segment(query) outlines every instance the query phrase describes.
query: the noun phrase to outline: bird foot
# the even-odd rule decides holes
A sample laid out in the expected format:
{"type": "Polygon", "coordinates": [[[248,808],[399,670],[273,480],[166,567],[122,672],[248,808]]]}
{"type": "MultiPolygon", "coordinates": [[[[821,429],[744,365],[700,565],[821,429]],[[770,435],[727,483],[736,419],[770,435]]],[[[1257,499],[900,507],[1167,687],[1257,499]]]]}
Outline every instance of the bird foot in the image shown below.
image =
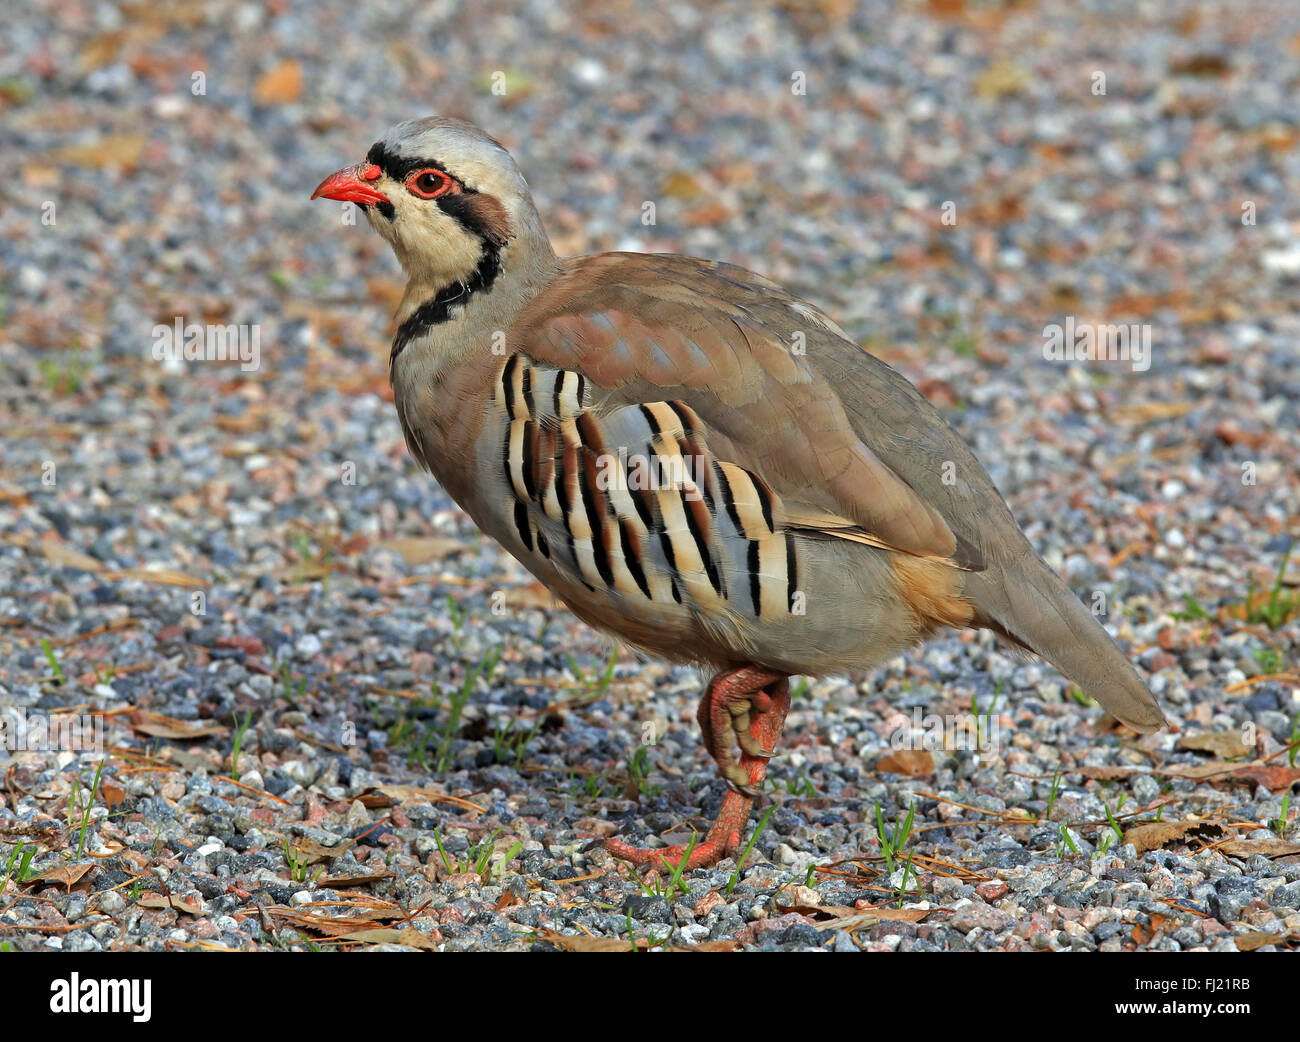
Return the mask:
{"type": "MultiPolygon", "coordinates": [[[[714,837],[712,830],[705,840],[694,845],[682,844],[657,848],[635,846],[616,838],[606,839],[605,848],[612,857],[626,861],[638,867],[651,867],[671,874],[678,871],[685,872],[713,865],[727,857],[733,849],[739,845],[739,831],[714,837]]],[[[735,792],[728,792],[727,799],[737,796],[735,792]]],[[[739,796],[751,805],[753,801],[739,796]]],[[[748,818],[748,806],[744,816],[748,818]]]]}
{"type": "Polygon", "coordinates": [[[705,744],[718,764],[719,772],[729,786],[721,809],[702,842],[658,848],[637,847],[615,838],[606,839],[605,848],[614,857],[641,866],[684,871],[711,866],[739,849],[742,834],[767,771],[767,764],[780,737],[789,705],[788,677],[747,666],[715,677],[702,697],[697,717],[703,730],[705,744]],[[733,757],[730,742],[733,733],[742,752],[738,763],[733,757]]]}
{"type": "Polygon", "coordinates": [[[720,775],[732,790],[746,796],[757,797],[766,766],[754,780],[747,760],[766,761],[773,756],[789,705],[788,679],[785,675],[750,666],[714,676],[701,700],[697,713],[705,747],[715,761],[720,775]],[[733,744],[741,749],[741,761],[737,762],[733,750],[733,744]],[[783,701],[785,707],[778,710],[778,702],[783,701]]]}

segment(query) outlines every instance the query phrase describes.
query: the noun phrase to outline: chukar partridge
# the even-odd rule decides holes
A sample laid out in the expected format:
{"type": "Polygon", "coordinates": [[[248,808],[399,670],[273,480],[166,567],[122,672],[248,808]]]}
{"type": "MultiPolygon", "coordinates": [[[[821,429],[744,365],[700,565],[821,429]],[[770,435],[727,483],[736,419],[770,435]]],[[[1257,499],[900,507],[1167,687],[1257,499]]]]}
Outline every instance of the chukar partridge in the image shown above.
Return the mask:
{"type": "MultiPolygon", "coordinates": [[[[698,707],[704,742],[730,788],[709,835],[692,849],[687,868],[713,863],[737,846],[790,705],[787,676],[833,674],[871,667],[945,627],[986,627],[1045,658],[1128,726],[1149,733],[1165,723],[1156,701],[1099,623],[1033,551],[984,469],[942,417],[906,379],[863,349],[818,309],[742,267],[682,256],[621,253],[557,259],[522,174],[503,146],[469,123],[438,117],[397,124],[359,162],[325,178],[312,196],[354,202],[392,247],[408,277],[390,355],[396,411],[409,450],[474,520],[585,621],[653,655],[704,665],[714,674],[698,707]]],[[[682,848],[643,849],[610,839],[609,851],[637,863],[678,863],[682,848]]]]}

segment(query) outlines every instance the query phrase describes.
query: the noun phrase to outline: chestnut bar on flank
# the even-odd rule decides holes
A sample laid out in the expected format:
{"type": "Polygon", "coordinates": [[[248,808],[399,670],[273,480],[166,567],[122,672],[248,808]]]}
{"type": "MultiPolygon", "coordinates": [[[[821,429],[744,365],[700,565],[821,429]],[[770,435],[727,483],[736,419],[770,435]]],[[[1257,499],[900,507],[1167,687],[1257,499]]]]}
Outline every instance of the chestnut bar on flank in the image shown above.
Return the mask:
{"type": "MultiPolygon", "coordinates": [[[[700,664],[714,672],[697,712],[705,745],[730,789],[710,833],[691,851],[687,868],[713,863],[735,850],[784,725],[790,674],[827,675],[872,667],[948,626],[984,627],[1044,657],[1129,727],[1148,733],[1165,723],[1159,706],[1104,629],[1031,548],[987,474],[960,438],[910,382],[855,343],[821,311],[756,274],[732,265],[680,256],[618,253],[557,259],[521,173],[504,147],[471,124],[435,117],[396,125],[360,163],[327,177],[312,196],[355,202],[393,250],[408,276],[390,361],[397,414],[408,448],[466,512],[583,620],[655,656],[700,664]],[[678,462],[658,481],[609,480],[609,468],[639,457],[678,462]]],[[[677,863],[682,847],[639,848],[611,838],[611,853],[641,864],[677,863]]]]}

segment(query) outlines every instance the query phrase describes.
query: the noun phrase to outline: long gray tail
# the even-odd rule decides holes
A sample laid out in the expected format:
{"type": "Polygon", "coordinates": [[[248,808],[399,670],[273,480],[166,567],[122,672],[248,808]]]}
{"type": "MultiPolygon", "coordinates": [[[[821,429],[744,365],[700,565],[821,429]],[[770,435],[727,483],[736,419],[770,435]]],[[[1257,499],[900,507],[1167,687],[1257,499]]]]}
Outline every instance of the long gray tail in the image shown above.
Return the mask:
{"type": "Polygon", "coordinates": [[[987,571],[966,573],[965,592],[989,625],[1044,658],[1122,722],[1140,732],[1151,733],[1168,723],[1154,697],[1096,618],[1026,544],[1023,553],[992,565],[987,571]]]}

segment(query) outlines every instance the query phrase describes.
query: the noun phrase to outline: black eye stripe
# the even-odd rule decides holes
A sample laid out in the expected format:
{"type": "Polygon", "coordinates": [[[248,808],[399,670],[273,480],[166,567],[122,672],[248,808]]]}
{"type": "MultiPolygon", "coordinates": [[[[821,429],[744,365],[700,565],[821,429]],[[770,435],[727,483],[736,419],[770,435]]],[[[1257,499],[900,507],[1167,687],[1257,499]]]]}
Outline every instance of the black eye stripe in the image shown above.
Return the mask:
{"type": "Polygon", "coordinates": [[[382,142],[377,142],[370,148],[366,158],[367,163],[377,165],[387,176],[402,183],[414,171],[427,168],[435,169],[452,176],[440,163],[424,159],[403,157],[386,149],[382,142]]]}
{"type": "Polygon", "coordinates": [[[371,146],[366,158],[366,162],[380,167],[384,174],[396,181],[403,182],[415,171],[427,169],[437,170],[452,180],[463,192],[474,194],[476,190],[467,186],[439,162],[427,159],[403,157],[386,149],[382,142],[377,142],[371,146]]]}
{"type": "MultiPolygon", "coordinates": [[[[401,183],[416,170],[433,169],[443,173],[459,188],[459,192],[449,191],[435,197],[433,201],[446,213],[455,219],[473,235],[486,241],[495,238],[474,206],[473,197],[478,195],[477,190],[467,186],[441,164],[433,160],[403,157],[386,149],[382,142],[375,142],[367,153],[366,162],[380,167],[384,174],[401,183]]],[[[393,220],[392,204],[380,204],[379,208],[389,220],[393,220]]],[[[504,239],[496,236],[497,245],[504,245],[504,239]]]]}

